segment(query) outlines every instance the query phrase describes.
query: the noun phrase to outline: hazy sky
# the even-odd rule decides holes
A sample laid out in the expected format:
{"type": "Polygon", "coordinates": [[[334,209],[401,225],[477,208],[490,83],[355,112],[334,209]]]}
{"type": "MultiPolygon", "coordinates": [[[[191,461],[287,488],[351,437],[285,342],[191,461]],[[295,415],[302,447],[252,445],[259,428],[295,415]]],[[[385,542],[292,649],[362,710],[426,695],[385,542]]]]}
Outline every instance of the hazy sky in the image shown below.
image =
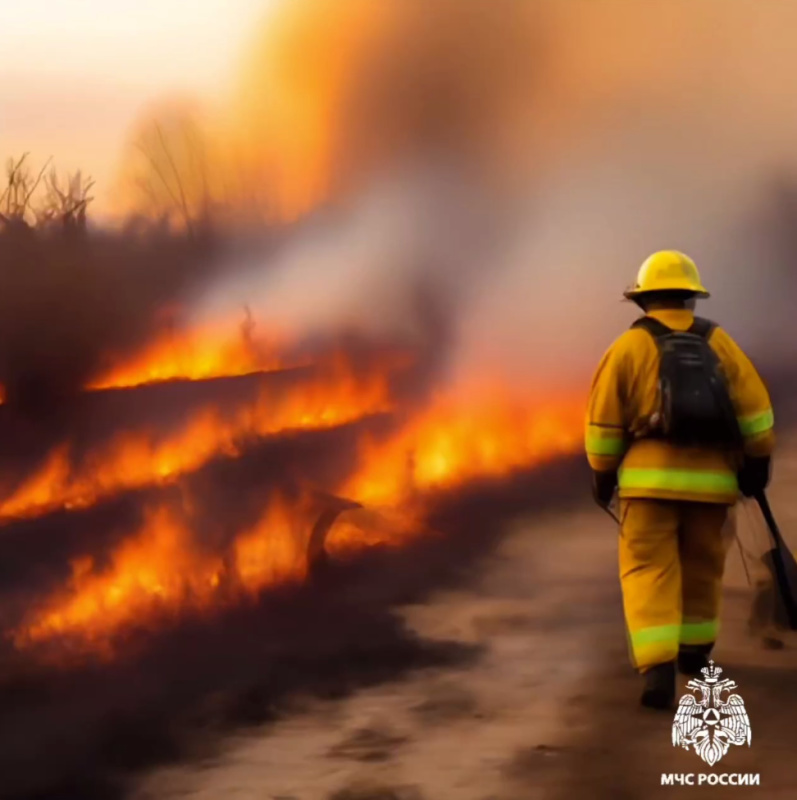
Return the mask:
{"type": "Polygon", "coordinates": [[[101,204],[128,128],[145,106],[163,96],[186,93],[205,95],[221,91],[230,79],[250,33],[263,16],[271,0],[0,0],[0,160],[28,150],[37,162],[51,156],[65,169],[82,168],[97,178],[97,202],[101,204]]]}

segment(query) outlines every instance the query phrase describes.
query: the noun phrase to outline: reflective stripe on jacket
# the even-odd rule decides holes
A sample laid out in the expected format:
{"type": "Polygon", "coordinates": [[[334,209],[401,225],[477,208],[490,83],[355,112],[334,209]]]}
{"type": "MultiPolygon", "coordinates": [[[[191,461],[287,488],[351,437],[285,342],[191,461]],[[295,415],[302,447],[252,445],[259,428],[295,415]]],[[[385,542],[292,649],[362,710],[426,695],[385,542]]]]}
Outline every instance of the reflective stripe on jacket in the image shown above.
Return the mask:
{"type": "MultiPolygon", "coordinates": [[[[619,470],[620,497],[669,499],[733,504],[738,496],[737,474],[741,454],[714,449],[678,446],[658,439],[643,439],[652,426],[652,418],[657,411],[659,356],[657,344],[646,330],[629,329],[613,343],[602,359],[594,377],[587,413],[585,443],[590,466],[596,471],[619,470]]],[[[774,446],[774,418],[768,391],[750,360],[724,330],[716,327],[708,342],[718,356],[725,374],[743,438],[745,453],[752,456],[770,456],[774,446]]],[[[649,313],[673,330],[687,330],[695,319],[691,311],[668,309],[649,313]]]]}

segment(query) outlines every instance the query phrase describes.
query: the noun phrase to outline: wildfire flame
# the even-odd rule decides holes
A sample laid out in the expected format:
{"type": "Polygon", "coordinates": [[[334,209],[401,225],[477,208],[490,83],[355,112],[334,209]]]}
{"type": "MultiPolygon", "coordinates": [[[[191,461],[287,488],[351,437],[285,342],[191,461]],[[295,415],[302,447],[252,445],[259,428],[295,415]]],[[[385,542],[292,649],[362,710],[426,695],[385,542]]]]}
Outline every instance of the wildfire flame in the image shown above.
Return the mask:
{"type": "Polygon", "coordinates": [[[264,388],[253,403],[225,412],[215,407],[201,410],[188,420],[182,429],[159,441],[146,431],[121,433],[107,444],[89,453],[77,464],[72,464],[68,443],[54,449],[40,470],[26,481],[0,505],[0,519],[37,516],[61,508],[85,507],[119,492],[172,481],[199,468],[217,456],[237,457],[246,443],[290,429],[324,429],[347,423],[365,416],[388,411],[391,407],[387,372],[376,372],[365,375],[355,373],[345,357],[339,354],[312,379],[279,392],[264,388]]]}
{"type": "Polygon", "coordinates": [[[270,505],[257,525],[237,538],[234,548],[234,566],[236,582],[252,595],[267,587],[287,582],[296,582],[305,579],[307,564],[306,554],[308,537],[307,526],[302,524],[302,516],[279,496],[270,505]]]}
{"type": "MultiPolygon", "coordinates": [[[[179,195],[185,224],[217,206],[239,219],[292,220],[370,184],[371,165],[389,173],[391,166],[456,143],[471,158],[482,150],[505,153],[506,131],[519,128],[504,107],[527,109],[525,87],[515,94],[516,77],[529,72],[502,51],[533,53],[526,40],[509,48],[507,35],[517,19],[510,15],[484,39],[487,2],[466,12],[451,0],[430,16],[427,8],[395,0],[296,0],[281,4],[246,61],[228,115],[212,124],[176,108],[164,118],[146,120],[122,170],[130,179],[122,193],[124,210],[161,216],[179,195]],[[127,195],[144,185],[143,205],[127,195]],[[164,178],[174,173],[180,190],[164,178]]],[[[346,512],[328,535],[325,548],[332,557],[378,544],[395,546],[424,533],[425,509],[434,495],[482,478],[499,478],[579,448],[584,405],[579,391],[539,399],[510,385],[483,383],[441,393],[400,421],[386,364],[364,375],[343,358],[317,378],[277,395],[265,390],[255,402],[235,409],[205,408],[186,421],[182,429],[160,438],[148,431],[127,431],[78,459],[67,441],[52,451],[42,467],[0,505],[0,519],[43,514],[58,508],[87,506],[124,491],[178,480],[218,456],[237,457],[252,441],[284,430],[326,428],[389,410],[396,414],[393,435],[361,441],[355,467],[332,491],[363,506],[346,512]]],[[[188,510],[156,505],[102,567],[86,558],[73,562],[70,583],[35,605],[12,634],[19,648],[65,640],[111,655],[116,635],[134,626],[155,627],[181,613],[206,612],[251,598],[266,588],[305,580],[311,522],[296,503],[271,495],[257,524],[230,539],[220,552],[208,553],[198,542],[188,510]]],[[[257,341],[246,327],[237,337],[212,327],[162,335],[137,354],[112,364],[88,382],[88,390],[119,388],[177,379],[198,380],[292,367],[280,336],[257,341]]],[[[523,15],[517,27],[532,23],[523,15]]]]}
{"type": "MultiPolygon", "coordinates": [[[[305,580],[310,521],[301,509],[276,496],[268,504],[260,521],[250,530],[239,533],[226,556],[204,554],[191,537],[190,523],[169,507],[156,507],[147,515],[141,530],[121,544],[104,571],[97,571],[90,558],[74,561],[70,583],[44,602],[15,631],[12,638],[18,648],[65,637],[99,653],[112,654],[112,636],[131,625],[153,625],[165,615],[216,608],[251,597],[272,586],[305,580]]],[[[482,392],[438,396],[424,412],[410,420],[386,442],[363,442],[358,468],[338,487],[342,493],[366,507],[348,513],[327,538],[326,550],[333,556],[358,550],[377,544],[397,545],[423,532],[423,501],[433,493],[479,478],[501,476],[575,450],[580,443],[583,404],[577,394],[535,404],[529,398],[482,392]]],[[[348,407],[335,402],[308,401],[304,408],[315,409],[314,423],[339,421],[368,408],[378,407],[385,395],[377,390],[366,403],[348,407]]],[[[261,430],[273,430],[307,419],[289,402],[262,424],[261,430]]],[[[49,480],[63,486],[63,467],[53,467],[39,482],[43,488],[49,480]]],[[[331,386],[318,384],[313,390],[325,397],[331,386]]],[[[345,396],[351,401],[351,391],[360,386],[348,384],[345,396]]]]}
{"type": "Polygon", "coordinates": [[[254,528],[241,534],[235,542],[231,559],[208,555],[196,549],[189,527],[179,513],[167,506],[157,506],[149,510],[140,531],[123,543],[113,555],[108,569],[98,571],[90,557],[72,561],[72,575],[67,586],[46,602],[33,619],[14,633],[13,640],[17,647],[25,647],[57,637],[77,637],[82,643],[107,656],[112,655],[111,636],[121,628],[146,625],[162,618],[165,614],[218,607],[254,595],[267,586],[303,580],[306,567],[304,545],[295,514],[283,500],[277,496],[254,528]]]}
{"type": "Polygon", "coordinates": [[[436,396],[428,409],[409,421],[397,436],[385,443],[364,442],[362,454],[362,467],[341,490],[342,495],[354,497],[364,503],[392,505],[406,501],[411,494],[443,490],[477,478],[505,476],[514,470],[525,468],[578,449],[582,437],[583,400],[577,392],[541,401],[505,392],[489,391],[483,388],[436,396]]]}
{"type": "Polygon", "coordinates": [[[202,603],[219,583],[222,567],[221,561],[199,559],[190,546],[190,531],[168,509],[158,508],[149,513],[141,533],[124,542],[113,555],[108,571],[97,573],[91,558],[77,559],[72,564],[72,577],[65,590],[52,599],[30,624],[15,634],[14,641],[19,646],[78,631],[86,642],[104,646],[108,633],[125,625],[145,623],[151,613],[202,603]]]}
{"type": "Polygon", "coordinates": [[[286,366],[281,355],[281,342],[273,334],[266,338],[253,336],[253,326],[247,319],[237,332],[228,324],[206,325],[200,328],[164,333],[130,358],[114,365],[89,382],[87,389],[123,388],[178,379],[200,380],[210,378],[236,376],[278,369],[286,366]]]}

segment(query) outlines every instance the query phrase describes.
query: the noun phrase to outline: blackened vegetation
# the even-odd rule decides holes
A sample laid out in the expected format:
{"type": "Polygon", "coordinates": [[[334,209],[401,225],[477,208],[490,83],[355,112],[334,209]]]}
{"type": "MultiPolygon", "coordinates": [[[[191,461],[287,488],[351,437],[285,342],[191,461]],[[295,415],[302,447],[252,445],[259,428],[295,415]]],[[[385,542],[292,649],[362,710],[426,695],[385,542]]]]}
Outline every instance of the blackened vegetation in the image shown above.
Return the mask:
{"type": "Polygon", "coordinates": [[[0,228],[0,382],[5,386],[9,403],[41,415],[61,415],[69,399],[98,368],[107,352],[130,350],[145,340],[160,325],[163,312],[212,270],[213,243],[153,230],[139,236],[126,233],[73,232],[59,228],[52,231],[24,227],[0,228]]]}
{"type": "Polygon", "coordinates": [[[133,352],[156,333],[166,331],[174,324],[187,300],[213,278],[230,268],[230,253],[255,248],[260,255],[273,251],[283,234],[272,228],[234,244],[208,219],[187,228],[176,228],[168,215],[154,220],[135,218],[116,230],[93,227],[87,216],[93,183],[79,173],[63,177],[48,165],[34,168],[27,155],[7,161],[5,181],[0,187],[0,382],[6,390],[7,402],[39,420],[68,416],[71,400],[89,378],[94,377],[110,357],[133,352]]]}

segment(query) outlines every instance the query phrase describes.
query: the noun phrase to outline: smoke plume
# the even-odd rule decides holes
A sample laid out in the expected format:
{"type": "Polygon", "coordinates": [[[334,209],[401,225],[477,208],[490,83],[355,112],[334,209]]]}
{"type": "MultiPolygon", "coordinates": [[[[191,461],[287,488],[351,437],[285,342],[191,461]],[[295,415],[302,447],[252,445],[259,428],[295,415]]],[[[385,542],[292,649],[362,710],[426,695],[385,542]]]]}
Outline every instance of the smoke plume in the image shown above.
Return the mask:
{"type": "Polygon", "coordinates": [[[292,217],[314,211],[264,275],[265,259],[250,259],[236,282],[214,286],[199,313],[248,300],[264,313],[303,327],[356,323],[368,328],[407,325],[405,295],[420,277],[446,297],[458,322],[455,366],[464,373],[499,368],[516,379],[555,382],[570,374],[583,381],[604,348],[634,317],[634,309],[619,300],[644,258],[657,249],[678,248],[694,256],[714,296],[701,312],[715,317],[753,353],[782,360],[792,353],[780,332],[789,321],[794,288],[789,270],[793,134],[797,123],[792,107],[794,55],[786,32],[797,22],[797,11],[781,3],[762,3],[753,16],[744,2],[656,0],[630,8],[623,0],[505,3],[486,0],[369,3],[305,1],[281,4],[268,18],[245,69],[217,147],[238,153],[275,210],[292,217]]]}

